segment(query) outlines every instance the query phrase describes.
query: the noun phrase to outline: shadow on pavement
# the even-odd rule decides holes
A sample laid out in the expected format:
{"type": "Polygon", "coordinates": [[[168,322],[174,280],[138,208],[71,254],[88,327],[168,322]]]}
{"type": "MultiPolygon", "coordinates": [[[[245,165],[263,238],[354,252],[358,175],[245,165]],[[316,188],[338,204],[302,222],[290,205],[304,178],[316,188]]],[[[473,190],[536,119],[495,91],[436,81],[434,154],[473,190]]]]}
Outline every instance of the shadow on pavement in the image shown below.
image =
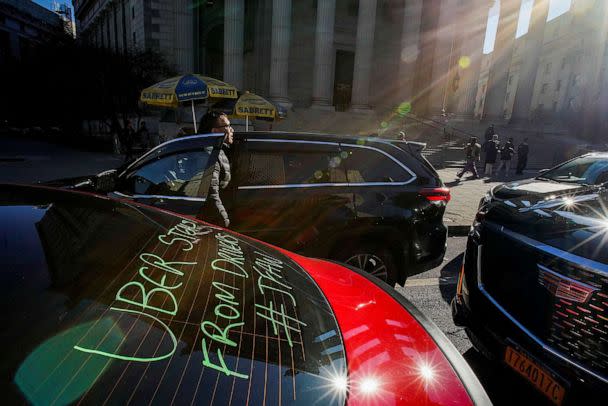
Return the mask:
{"type": "Polygon", "coordinates": [[[451,188],[456,186],[460,184],[461,182],[462,181],[458,179],[450,182],[444,182],[444,185],[447,187],[451,188]]]}
{"type": "Polygon", "coordinates": [[[445,302],[450,303],[455,294],[456,290],[456,284],[462,261],[464,254],[465,253],[461,253],[446,264],[442,268],[440,272],[440,283],[439,287],[442,297],[445,302]]]}

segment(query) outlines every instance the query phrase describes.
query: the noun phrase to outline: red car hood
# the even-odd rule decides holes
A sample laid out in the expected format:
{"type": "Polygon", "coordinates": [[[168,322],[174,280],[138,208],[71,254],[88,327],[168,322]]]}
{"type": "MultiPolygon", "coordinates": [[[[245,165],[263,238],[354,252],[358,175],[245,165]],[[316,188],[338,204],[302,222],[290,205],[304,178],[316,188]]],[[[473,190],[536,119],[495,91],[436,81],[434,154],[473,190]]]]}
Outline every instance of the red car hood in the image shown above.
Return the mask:
{"type": "Polygon", "coordinates": [[[348,405],[430,404],[441,405],[490,404],[489,400],[477,378],[456,349],[437,327],[406,300],[381,282],[331,262],[303,257],[284,250],[282,251],[306,270],[317,283],[331,305],[343,336],[349,373],[348,382],[349,389],[348,405]]]}

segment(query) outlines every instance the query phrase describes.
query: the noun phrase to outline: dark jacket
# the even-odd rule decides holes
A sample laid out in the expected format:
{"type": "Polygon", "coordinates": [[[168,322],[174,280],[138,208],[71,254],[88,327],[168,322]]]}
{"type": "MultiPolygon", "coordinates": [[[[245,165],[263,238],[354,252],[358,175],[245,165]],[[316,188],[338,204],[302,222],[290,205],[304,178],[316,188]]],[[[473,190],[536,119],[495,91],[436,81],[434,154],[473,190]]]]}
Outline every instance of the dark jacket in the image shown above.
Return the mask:
{"type": "Polygon", "coordinates": [[[475,160],[475,161],[479,160],[481,147],[480,144],[476,143],[468,143],[464,149],[465,155],[468,161],[469,160],[475,160]]]}
{"type": "Polygon", "coordinates": [[[489,140],[483,144],[483,150],[485,154],[485,163],[489,163],[492,164],[496,162],[499,147],[499,143],[497,141],[489,140]]]}
{"type": "Polygon", "coordinates": [[[218,155],[218,160],[215,164],[211,182],[211,193],[219,195],[220,189],[226,188],[230,181],[231,177],[230,163],[223,149],[221,149],[218,155]]]}
{"type": "MultiPolygon", "coordinates": [[[[218,155],[218,160],[215,164],[212,176],[209,197],[209,202],[214,205],[217,211],[215,213],[207,212],[206,215],[208,215],[207,220],[213,223],[217,223],[218,215],[223,223],[224,224],[219,224],[229,228],[230,223],[229,216],[220,196],[220,189],[226,188],[231,180],[230,163],[223,149],[221,149],[218,155]]],[[[224,149],[228,146],[224,144],[224,149]]]]}
{"type": "Polygon", "coordinates": [[[515,152],[513,143],[509,142],[507,142],[502,148],[500,151],[500,159],[503,160],[511,160],[511,159],[515,152]]]}
{"type": "Polygon", "coordinates": [[[529,145],[525,142],[518,146],[517,152],[518,158],[526,158],[529,152],[529,145]]]}

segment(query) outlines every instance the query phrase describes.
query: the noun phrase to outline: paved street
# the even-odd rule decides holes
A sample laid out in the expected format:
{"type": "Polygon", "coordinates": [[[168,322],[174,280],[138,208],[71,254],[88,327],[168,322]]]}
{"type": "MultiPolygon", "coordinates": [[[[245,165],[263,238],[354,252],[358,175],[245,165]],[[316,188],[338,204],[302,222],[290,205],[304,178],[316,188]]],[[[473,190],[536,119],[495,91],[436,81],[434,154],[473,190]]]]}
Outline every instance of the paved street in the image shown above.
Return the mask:
{"type": "Polygon", "coordinates": [[[80,176],[98,172],[121,165],[123,161],[121,156],[104,153],[89,152],[23,137],[0,136],[0,182],[14,182],[33,183],[39,181],[46,181],[60,178],[80,176]]]}

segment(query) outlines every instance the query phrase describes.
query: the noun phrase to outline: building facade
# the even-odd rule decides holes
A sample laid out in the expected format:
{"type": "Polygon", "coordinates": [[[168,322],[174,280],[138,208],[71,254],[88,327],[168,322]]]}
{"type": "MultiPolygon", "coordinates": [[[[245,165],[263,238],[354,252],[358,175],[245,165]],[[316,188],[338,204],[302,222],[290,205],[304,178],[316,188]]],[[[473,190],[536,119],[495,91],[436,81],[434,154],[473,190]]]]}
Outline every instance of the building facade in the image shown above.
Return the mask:
{"type": "Polygon", "coordinates": [[[252,91],[287,107],[360,113],[389,110],[407,101],[415,113],[430,117],[445,116],[524,125],[535,120],[551,120],[567,109],[573,110],[608,96],[596,89],[594,95],[591,84],[603,80],[606,71],[605,50],[608,1],[600,0],[572,0],[570,11],[547,22],[550,0],[534,0],[528,33],[515,39],[522,0],[501,0],[494,50],[485,56],[482,52],[490,7],[498,0],[211,0],[205,1],[167,0],[74,0],[79,35],[94,43],[120,51],[134,48],[159,50],[181,72],[198,72],[230,82],[242,90],[252,91]]]}
{"type": "Polygon", "coordinates": [[[193,68],[193,26],[192,1],[186,0],[73,0],[78,36],[92,44],[119,52],[150,49],[161,53],[174,68],[181,72],[191,72],[193,68]]]}
{"type": "Polygon", "coordinates": [[[480,68],[483,37],[490,2],[486,0],[310,0],[302,1],[280,0],[222,0],[209,2],[195,9],[195,69],[211,76],[220,77],[244,90],[254,91],[286,106],[365,113],[371,110],[388,108],[402,102],[410,102],[414,110],[435,113],[449,108],[473,114],[476,80],[480,68]],[[463,69],[458,62],[465,55],[468,61],[463,69]],[[462,94],[463,103],[453,96],[457,93],[462,94]]]}
{"type": "Polygon", "coordinates": [[[499,96],[502,100],[502,110],[500,115],[493,114],[484,104],[491,84],[488,77],[494,66],[495,61],[490,54],[484,56],[486,63],[480,72],[475,117],[479,119],[491,120],[516,125],[554,123],[575,118],[581,121],[586,112],[592,112],[592,107],[605,101],[608,92],[607,61],[606,47],[607,43],[608,3],[602,0],[572,0],[569,11],[547,22],[547,13],[549,6],[549,0],[535,0],[528,32],[513,41],[505,89],[499,96]]]}
{"type": "Polygon", "coordinates": [[[64,22],[59,15],[29,0],[0,0],[0,63],[12,59],[19,59],[27,55],[33,44],[38,43],[61,33],[64,28],[64,22]]]}

